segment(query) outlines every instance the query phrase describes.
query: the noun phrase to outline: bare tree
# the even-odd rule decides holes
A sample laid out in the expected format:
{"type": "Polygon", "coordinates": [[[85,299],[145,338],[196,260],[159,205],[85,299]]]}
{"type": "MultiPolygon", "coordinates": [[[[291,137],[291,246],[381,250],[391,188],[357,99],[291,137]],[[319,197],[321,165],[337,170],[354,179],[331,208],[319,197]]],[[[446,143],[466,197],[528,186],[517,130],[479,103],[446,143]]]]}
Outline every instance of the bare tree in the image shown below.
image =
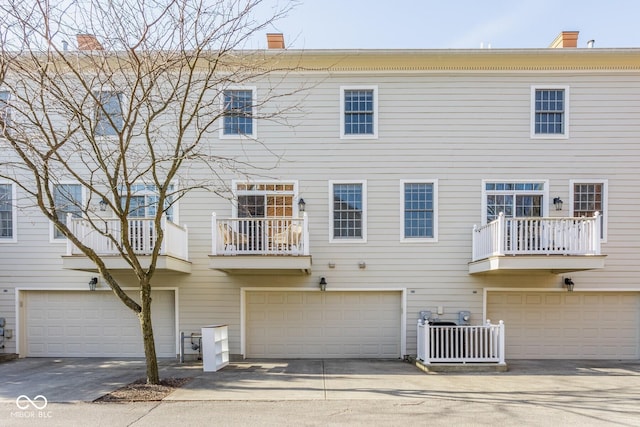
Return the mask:
{"type": "MultiPolygon", "coordinates": [[[[262,78],[274,71],[272,54],[244,49],[256,33],[260,35],[295,6],[290,2],[267,2],[263,0],[69,0],[60,2],[7,0],[0,5],[0,87],[10,98],[2,100],[0,177],[13,181],[55,226],[56,230],[91,260],[114,294],[139,317],[147,366],[147,383],[160,382],[151,319],[151,285],[164,237],[163,222],[175,203],[192,189],[205,187],[221,193],[225,190],[221,180],[202,181],[182,172],[198,164],[215,177],[228,169],[249,168],[234,159],[216,156],[208,142],[218,131],[224,110],[222,97],[225,88],[262,78]],[[139,284],[140,304],[126,294],[99,252],[81,238],[66,217],[70,212],[110,242],[136,275],[139,284]],[[151,217],[149,228],[154,237],[151,247],[142,254],[129,232],[135,212],[151,217]],[[141,183],[154,191],[155,196],[142,202],[135,197],[141,183]],[[86,197],[77,197],[63,184],[71,180],[82,185],[86,197]],[[119,226],[108,228],[104,224],[115,219],[119,226]]],[[[277,119],[287,112],[283,109],[271,110],[267,118],[277,119]]],[[[277,95],[275,90],[261,97],[260,103],[267,103],[277,95]]],[[[238,115],[252,114],[244,108],[238,115]]]]}

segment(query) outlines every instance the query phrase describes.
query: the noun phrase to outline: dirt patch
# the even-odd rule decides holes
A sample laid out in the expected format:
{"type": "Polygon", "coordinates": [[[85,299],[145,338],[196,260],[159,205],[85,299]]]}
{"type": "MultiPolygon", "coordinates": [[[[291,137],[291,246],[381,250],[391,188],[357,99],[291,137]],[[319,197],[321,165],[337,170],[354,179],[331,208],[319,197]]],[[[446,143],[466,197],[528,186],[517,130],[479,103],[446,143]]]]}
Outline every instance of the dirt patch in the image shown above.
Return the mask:
{"type": "Polygon", "coordinates": [[[157,385],[146,384],[146,379],[140,379],[103,396],[93,401],[95,402],[104,403],[130,402],[151,401],[160,401],[177,389],[183,386],[189,382],[192,378],[165,378],[157,385]]]}

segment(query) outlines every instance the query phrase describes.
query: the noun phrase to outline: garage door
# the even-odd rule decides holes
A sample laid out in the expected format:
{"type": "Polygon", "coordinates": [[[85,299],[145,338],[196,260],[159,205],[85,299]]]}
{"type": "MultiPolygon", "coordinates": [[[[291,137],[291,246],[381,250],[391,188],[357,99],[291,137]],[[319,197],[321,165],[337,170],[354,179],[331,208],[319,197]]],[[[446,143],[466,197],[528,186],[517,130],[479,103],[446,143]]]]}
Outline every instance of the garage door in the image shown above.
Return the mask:
{"type": "Polygon", "coordinates": [[[298,292],[294,291],[252,292],[246,294],[246,341],[247,357],[260,358],[396,358],[400,356],[401,292],[298,292]]]}
{"type": "MultiPolygon", "coordinates": [[[[59,291],[25,291],[27,357],[144,357],[144,352],[138,318],[109,291],[87,292],[59,291]]],[[[158,357],[175,357],[174,291],[153,291],[152,317],[157,353],[158,357]]]]}
{"type": "Polygon", "coordinates": [[[639,357],[640,317],[640,295],[636,293],[615,292],[607,293],[585,292],[489,292],[487,304],[487,317],[493,321],[504,320],[506,329],[506,357],[511,358],[602,358],[635,359],[639,357]]]}

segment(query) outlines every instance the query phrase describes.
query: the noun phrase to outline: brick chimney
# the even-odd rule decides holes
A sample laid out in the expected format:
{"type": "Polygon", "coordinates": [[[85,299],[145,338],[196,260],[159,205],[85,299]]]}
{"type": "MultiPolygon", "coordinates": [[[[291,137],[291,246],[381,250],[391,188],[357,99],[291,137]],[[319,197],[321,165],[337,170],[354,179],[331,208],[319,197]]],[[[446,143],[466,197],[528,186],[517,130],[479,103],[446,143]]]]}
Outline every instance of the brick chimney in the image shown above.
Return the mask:
{"type": "Polygon", "coordinates": [[[285,48],[284,37],[282,33],[268,33],[267,36],[268,49],[283,49],[285,48]]]}
{"type": "Polygon", "coordinates": [[[103,46],[100,43],[97,39],[95,35],[89,34],[77,34],[76,36],[77,42],[77,46],[78,50],[83,51],[104,50],[103,46]]]}
{"type": "Polygon", "coordinates": [[[577,48],[578,37],[579,31],[563,31],[554,40],[549,47],[552,48],[577,48]]]}

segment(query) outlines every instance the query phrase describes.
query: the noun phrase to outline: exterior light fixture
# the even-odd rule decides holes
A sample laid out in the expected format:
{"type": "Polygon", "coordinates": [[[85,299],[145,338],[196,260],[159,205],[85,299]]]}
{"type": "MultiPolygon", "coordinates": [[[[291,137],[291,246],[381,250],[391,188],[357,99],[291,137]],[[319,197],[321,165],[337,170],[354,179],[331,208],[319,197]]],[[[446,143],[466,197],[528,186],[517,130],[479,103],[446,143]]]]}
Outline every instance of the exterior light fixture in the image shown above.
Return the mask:
{"type": "Polygon", "coordinates": [[[89,282],[89,287],[90,291],[95,291],[98,283],[98,278],[96,277],[92,277],[89,282]]]}
{"type": "Polygon", "coordinates": [[[568,292],[572,292],[574,288],[574,284],[575,285],[571,278],[564,278],[564,282],[563,284],[567,289],[568,292]]]}
{"type": "Polygon", "coordinates": [[[102,212],[106,211],[108,204],[107,200],[104,198],[102,198],[99,203],[99,207],[102,212]]]}
{"type": "Polygon", "coordinates": [[[325,278],[326,277],[321,277],[319,284],[320,290],[322,291],[326,291],[327,282],[325,278]]]}
{"type": "Polygon", "coordinates": [[[559,198],[561,197],[556,197],[553,199],[553,203],[555,207],[556,211],[558,211],[562,210],[563,205],[563,201],[559,198]]]}
{"type": "Polygon", "coordinates": [[[305,212],[306,207],[306,203],[303,198],[300,198],[298,203],[299,211],[301,212],[305,212]]]}

